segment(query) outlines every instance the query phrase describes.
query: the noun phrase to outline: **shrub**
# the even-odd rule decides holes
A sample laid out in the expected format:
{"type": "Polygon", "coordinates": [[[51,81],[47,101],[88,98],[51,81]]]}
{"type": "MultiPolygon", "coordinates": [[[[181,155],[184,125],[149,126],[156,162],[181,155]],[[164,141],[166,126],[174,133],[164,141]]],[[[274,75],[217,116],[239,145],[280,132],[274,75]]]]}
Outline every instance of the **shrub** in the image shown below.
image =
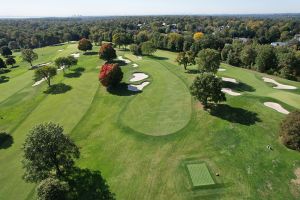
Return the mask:
{"type": "Polygon", "coordinates": [[[281,124],[280,131],[280,135],[282,139],[283,144],[289,148],[295,150],[300,151],[300,111],[297,111],[290,113],[283,121],[281,124]]]}
{"type": "Polygon", "coordinates": [[[108,87],[112,87],[116,86],[121,82],[123,77],[123,73],[121,69],[118,64],[111,64],[107,63],[103,65],[100,71],[99,78],[99,80],[103,86],[108,87]]]}

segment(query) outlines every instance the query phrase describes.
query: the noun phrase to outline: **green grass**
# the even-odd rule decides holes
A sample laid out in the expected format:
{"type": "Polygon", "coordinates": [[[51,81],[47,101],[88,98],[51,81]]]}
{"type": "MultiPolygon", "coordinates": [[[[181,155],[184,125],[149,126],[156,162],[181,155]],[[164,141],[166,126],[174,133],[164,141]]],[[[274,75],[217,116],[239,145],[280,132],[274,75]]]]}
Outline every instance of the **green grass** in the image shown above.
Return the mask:
{"type": "MultiPolygon", "coordinates": [[[[152,57],[144,57],[142,61],[125,51],[119,51],[117,55],[123,55],[140,65],[133,69],[131,64],[122,67],[125,83],[131,78],[133,72],[140,71],[150,75],[148,80],[152,83],[146,87],[142,93],[132,94],[122,88],[114,94],[109,93],[98,82],[98,67],[102,62],[97,55],[90,56],[81,54],[77,68],[86,69],[77,77],[69,78],[60,73],[52,80],[54,84],[63,83],[73,88],[61,94],[44,94],[47,87],[45,83],[33,88],[33,71],[28,70],[28,64],[20,61],[17,53],[19,67],[4,75],[10,77],[8,82],[0,83],[0,131],[8,132],[14,139],[11,147],[0,150],[0,199],[35,199],[35,184],[25,183],[22,179],[23,171],[21,163],[22,155],[21,148],[27,133],[36,124],[48,121],[60,123],[68,134],[80,148],[81,157],[76,163],[79,167],[100,170],[118,199],[236,199],[298,199],[300,194],[290,181],[295,178],[294,170],[300,166],[300,156],[298,152],[289,150],[283,146],[278,138],[279,123],[286,116],[262,105],[264,101],[274,101],[280,103],[290,111],[300,108],[300,95],[296,92],[278,90],[267,84],[260,78],[266,75],[243,69],[222,65],[228,70],[217,75],[235,78],[244,83],[237,88],[243,95],[237,97],[227,96],[227,102],[221,105],[219,111],[212,114],[206,113],[190,95],[188,89],[196,75],[187,73],[174,62],[177,53],[159,51],[152,57]],[[204,160],[212,171],[220,173],[221,193],[210,190],[191,190],[185,166],[181,164],[188,160],[204,160]],[[274,150],[270,151],[265,147],[270,144],[274,150]]],[[[77,52],[76,44],[67,44],[62,46],[48,47],[35,50],[41,55],[35,64],[53,61],[56,57],[77,52]],[[58,49],[65,49],[61,53],[58,49]]],[[[300,83],[278,79],[279,82],[291,84],[300,87],[300,83]]],[[[93,51],[97,51],[99,47],[95,47],[93,51]]]]}
{"type": "Polygon", "coordinates": [[[187,164],[187,168],[193,187],[206,186],[214,185],[215,183],[212,177],[206,164],[204,163],[196,163],[192,164],[187,164]]]}

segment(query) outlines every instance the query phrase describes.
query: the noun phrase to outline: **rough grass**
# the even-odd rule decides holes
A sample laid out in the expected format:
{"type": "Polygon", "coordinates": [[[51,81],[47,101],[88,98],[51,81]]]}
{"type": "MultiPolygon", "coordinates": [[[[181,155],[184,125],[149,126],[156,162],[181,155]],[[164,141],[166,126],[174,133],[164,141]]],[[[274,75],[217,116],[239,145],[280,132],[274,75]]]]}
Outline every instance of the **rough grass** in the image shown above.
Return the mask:
{"type": "MultiPolygon", "coordinates": [[[[300,153],[286,149],[278,139],[279,123],[285,116],[265,107],[262,102],[266,99],[285,103],[289,110],[299,108],[299,95],[293,92],[279,91],[264,83],[254,72],[229,66],[223,66],[228,70],[220,75],[235,78],[256,90],[242,91],[243,95],[239,97],[228,97],[228,101],[213,115],[203,111],[187,93],[187,89],[196,75],[184,72],[183,68],[176,65],[174,61],[177,54],[159,50],[154,57],[145,57],[137,62],[141,69],[133,69],[130,65],[121,67],[125,74],[123,79],[127,81],[135,70],[144,71],[150,74],[151,85],[147,86],[142,94],[134,95],[124,91],[114,94],[108,93],[97,81],[98,68],[101,63],[97,55],[80,55],[78,66],[86,69],[79,77],[73,78],[64,77],[62,73],[53,79],[54,84],[62,83],[73,88],[67,92],[55,95],[43,93],[47,88],[45,83],[33,88],[32,71],[28,71],[28,64],[18,61],[19,67],[4,75],[11,77],[9,81],[0,84],[0,132],[10,133],[13,142],[10,147],[0,150],[0,171],[5,173],[0,173],[0,199],[35,199],[35,185],[26,183],[21,179],[23,172],[20,161],[22,157],[21,146],[29,130],[38,123],[49,121],[57,122],[64,126],[65,130],[80,148],[82,157],[77,161],[78,166],[101,171],[118,199],[261,199],[297,199],[298,197],[290,188],[291,179],[295,179],[294,169],[300,166],[300,153]],[[123,122],[127,111],[136,105],[149,104],[153,101],[158,102],[162,100],[171,104],[164,107],[186,116],[186,122],[177,127],[174,134],[157,137],[140,133],[123,122]],[[208,190],[204,192],[192,191],[182,164],[188,158],[207,161],[220,176],[222,180],[222,194],[208,190]],[[175,88],[174,94],[181,94],[190,100],[190,115],[186,115],[185,109],[178,100],[186,100],[168,92],[169,96],[165,96],[165,90],[156,89],[164,82],[166,88],[175,88]],[[165,81],[170,78],[174,82],[169,85],[165,81]],[[271,145],[274,151],[267,150],[266,145],[271,145]],[[181,92],[177,93],[177,86],[181,92]]],[[[39,49],[40,58],[36,63],[48,62],[60,55],[77,52],[75,44],[39,49]],[[64,47],[65,51],[57,52],[64,47]]],[[[141,117],[140,124],[147,123],[146,118],[141,117]]],[[[152,108],[159,111],[159,103],[152,108]]],[[[300,87],[299,83],[292,82],[295,86],[300,87]]],[[[128,52],[120,52],[127,57],[128,52]]],[[[167,117],[173,117],[170,113],[167,117]]]]}

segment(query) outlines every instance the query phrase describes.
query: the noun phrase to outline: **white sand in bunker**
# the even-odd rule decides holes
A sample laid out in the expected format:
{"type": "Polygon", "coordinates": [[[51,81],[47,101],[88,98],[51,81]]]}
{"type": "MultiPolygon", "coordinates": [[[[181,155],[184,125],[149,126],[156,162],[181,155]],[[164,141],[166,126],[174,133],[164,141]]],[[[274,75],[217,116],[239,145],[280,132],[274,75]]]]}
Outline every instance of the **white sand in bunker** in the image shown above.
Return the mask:
{"type": "Polygon", "coordinates": [[[61,52],[64,51],[62,50],[64,49],[61,49],[57,51],[61,52]]]}
{"type": "Polygon", "coordinates": [[[142,60],[142,57],[141,56],[137,56],[137,59],[142,60]]]}
{"type": "Polygon", "coordinates": [[[219,68],[218,71],[221,72],[223,72],[227,70],[223,68],[219,68]]]}
{"type": "Polygon", "coordinates": [[[297,89],[297,87],[288,85],[281,84],[276,81],[273,79],[265,77],[263,77],[264,82],[275,84],[276,86],[272,88],[279,89],[285,89],[290,90],[297,89]]]}
{"type": "Polygon", "coordinates": [[[137,64],[133,64],[133,66],[131,67],[137,68],[139,66],[137,64]]]}
{"type": "Polygon", "coordinates": [[[127,64],[131,63],[131,61],[127,59],[125,59],[121,56],[119,56],[118,59],[119,60],[123,61],[127,64]]]}
{"type": "Polygon", "coordinates": [[[128,90],[136,92],[142,91],[144,87],[145,87],[151,83],[149,82],[144,82],[138,85],[132,85],[134,84],[128,85],[128,90]]]}
{"type": "Polygon", "coordinates": [[[283,114],[289,114],[289,111],[288,111],[281,106],[280,104],[272,102],[265,102],[264,105],[277,111],[278,112],[279,112],[283,114]]]}
{"type": "Polygon", "coordinates": [[[44,78],[36,82],[32,85],[34,87],[39,85],[47,79],[44,78]]]}
{"type": "Polygon", "coordinates": [[[222,81],[229,82],[233,83],[238,84],[238,83],[236,79],[230,78],[222,77],[222,81]]]}
{"type": "Polygon", "coordinates": [[[222,92],[232,96],[239,96],[243,94],[236,92],[235,92],[231,89],[229,88],[222,88],[221,92],[222,90],[222,92]]]}
{"type": "Polygon", "coordinates": [[[79,58],[80,57],[80,53],[74,53],[70,55],[73,56],[75,58],[79,58]]]}
{"type": "Polygon", "coordinates": [[[130,79],[130,82],[135,82],[143,80],[149,77],[147,74],[143,73],[133,73],[134,78],[130,79]]]}

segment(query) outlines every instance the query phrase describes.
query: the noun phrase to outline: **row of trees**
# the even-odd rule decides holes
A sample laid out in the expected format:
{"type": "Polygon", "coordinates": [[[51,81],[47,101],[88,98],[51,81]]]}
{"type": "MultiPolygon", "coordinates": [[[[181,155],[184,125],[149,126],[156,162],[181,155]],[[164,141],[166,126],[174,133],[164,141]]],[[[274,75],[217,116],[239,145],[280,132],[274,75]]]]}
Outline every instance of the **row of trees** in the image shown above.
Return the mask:
{"type": "Polygon", "coordinates": [[[240,42],[236,41],[232,44],[226,45],[223,49],[221,53],[223,61],[231,65],[239,67],[243,67],[256,70],[260,72],[268,73],[280,76],[287,79],[296,80],[300,78],[300,53],[292,48],[284,47],[274,47],[270,45],[260,45],[255,43],[249,44],[244,44],[240,42]]]}

